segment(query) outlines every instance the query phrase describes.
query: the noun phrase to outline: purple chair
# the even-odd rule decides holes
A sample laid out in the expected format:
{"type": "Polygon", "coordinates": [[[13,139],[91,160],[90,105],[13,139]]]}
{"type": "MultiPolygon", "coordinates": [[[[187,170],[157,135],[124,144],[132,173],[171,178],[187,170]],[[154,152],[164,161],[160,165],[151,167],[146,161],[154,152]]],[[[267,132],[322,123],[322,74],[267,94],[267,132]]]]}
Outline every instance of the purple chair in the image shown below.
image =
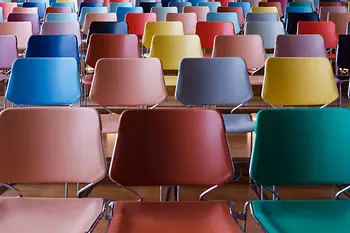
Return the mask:
{"type": "Polygon", "coordinates": [[[32,24],[32,30],[33,34],[39,34],[40,30],[40,22],[39,17],[37,14],[19,13],[10,13],[8,17],[8,22],[31,22],[32,24]]]}
{"type": "Polygon", "coordinates": [[[321,6],[319,10],[320,21],[327,21],[328,12],[329,13],[345,13],[347,12],[347,8],[343,6],[321,6]]]}

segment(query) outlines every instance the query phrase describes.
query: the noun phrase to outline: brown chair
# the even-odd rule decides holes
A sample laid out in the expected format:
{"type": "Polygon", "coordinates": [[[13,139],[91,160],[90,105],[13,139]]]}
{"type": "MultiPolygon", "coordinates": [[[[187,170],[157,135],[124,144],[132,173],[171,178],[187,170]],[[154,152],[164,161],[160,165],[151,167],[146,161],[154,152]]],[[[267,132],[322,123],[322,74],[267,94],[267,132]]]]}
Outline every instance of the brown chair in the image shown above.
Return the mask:
{"type": "Polygon", "coordinates": [[[251,85],[262,85],[263,81],[263,75],[257,75],[253,76],[256,72],[260,70],[264,67],[266,59],[266,54],[263,43],[262,38],[258,35],[250,35],[230,36],[220,35],[215,38],[213,51],[212,53],[212,57],[241,57],[245,60],[248,70],[251,75],[249,78],[251,85]]]}
{"type": "Polygon", "coordinates": [[[259,2],[258,6],[261,7],[276,7],[278,12],[279,17],[281,18],[283,15],[284,14],[282,8],[281,2],[259,2]]]}
{"type": "Polygon", "coordinates": [[[338,7],[342,6],[342,4],[339,0],[339,2],[321,2],[323,1],[319,2],[319,7],[328,6],[338,6],[338,7]]]}
{"type": "MultiPolygon", "coordinates": [[[[163,102],[167,96],[167,92],[165,86],[162,67],[160,60],[153,58],[146,59],[138,58],[102,58],[97,62],[89,96],[91,100],[103,106],[143,107],[150,107],[155,106],[163,102]]],[[[118,132],[118,128],[120,115],[116,114],[101,114],[102,130],[103,133],[114,133],[118,132]]]]}
{"type": "Polygon", "coordinates": [[[210,8],[207,6],[186,6],[185,5],[183,13],[195,13],[197,16],[197,21],[206,21],[206,15],[210,12],[210,8]]]}
{"type": "MultiPolygon", "coordinates": [[[[76,196],[79,196],[105,177],[107,170],[101,138],[99,117],[96,110],[85,108],[69,108],[55,107],[45,108],[24,108],[6,109],[0,113],[0,145],[2,149],[0,156],[0,183],[42,184],[53,183],[89,183],[79,191],[76,196]]],[[[0,210],[1,214],[0,227],[2,232],[50,232],[54,233],[69,232],[92,232],[99,221],[103,217],[106,201],[101,198],[62,198],[24,197],[18,189],[7,186],[17,193],[19,197],[0,197],[0,210]]]]}
{"type": "Polygon", "coordinates": [[[32,35],[32,26],[31,22],[0,22],[0,35],[15,35],[17,39],[17,43],[19,51],[22,52],[26,49],[29,37],[32,35]]]}
{"type": "Polygon", "coordinates": [[[324,7],[320,7],[319,11],[319,15],[320,21],[327,21],[328,19],[328,14],[331,13],[346,13],[348,12],[347,8],[343,6],[339,7],[329,6],[322,6],[324,7]]]}
{"type": "Polygon", "coordinates": [[[336,30],[338,35],[346,34],[347,23],[350,21],[350,13],[348,12],[344,13],[340,13],[330,12],[328,15],[328,16],[327,20],[330,21],[334,22],[335,26],[336,26],[336,30]]]}
{"type": "Polygon", "coordinates": [[[245,21],[245,17],[244,12],[242,7],[218,7],[217,10],[217,12],[233,12],[237,14],[238,16],[240,26],[241,25],[243,25],[245,21]]]}
{"type": "Polygon", "coordinates": [[[72,8],[70,7],[47,7],[45,11],[45,18],[46,20],[46,15],[50,13],[72,13],[72,8]]]}
{"type": "Polygon", "coordinates": [[[220,113],[214,110],[194,109],[156,109],[152,110],[128,110],[122,113],[120,123],[117,140],[109,173],[111,180],[137,195],[140,201],[126,202],[115,202],[110,205],[109,218],[110,223],[108,233],[131,232],[156,232],[160,229],[165,232],[181,232],[188,233],[199,232],[203,233],[222,232],[241,232],[240,227],[231,215],[235,215],[232,202],[223,201],[150,202],[143,202],[143,195],[129,188],[135,186],[192,186],[197,185],[214,186],[200,195],[200,201],[211,190],[231,179],[234,172],[226,139],[224,123],[220,113]]]}
{"type": "Polygon", "coordinates": [[[182,22],[184,30],[184,33],[187,35],[193,35],[195,31],[197,20],[197,15],[194,13],[168,13],[166,16],[166,21],[178,21],[182,22]]]}

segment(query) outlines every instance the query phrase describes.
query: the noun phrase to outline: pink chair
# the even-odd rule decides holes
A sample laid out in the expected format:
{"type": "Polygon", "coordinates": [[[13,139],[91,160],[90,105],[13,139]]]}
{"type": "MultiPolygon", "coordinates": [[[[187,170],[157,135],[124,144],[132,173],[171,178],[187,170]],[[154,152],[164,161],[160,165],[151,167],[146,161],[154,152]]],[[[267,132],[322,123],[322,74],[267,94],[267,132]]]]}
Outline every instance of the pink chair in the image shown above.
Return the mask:
{"type": "Polygon", "coordinates": [[[184,33],[188,35],[190,35],[194,34],[196,26],[197,20],[197,15],[194,13],[168,13],[166,16],[166,21],[178,21],[182,22],[184,29],[184,33]]]}
{"type": "Polygon", "coordinates": [[[22,52],[26,49],[27,45],[29,39],[32,34],[32,26],[31,22],[0,22],[0,35],[15,35],[17,39],[17,43],[18,49],[22,52]]]}
{"type": "Polygon", "coordinates": [[[12,13],[13,9],[17,7],[17,2],[0,2],[0,8],[4,9],[3,10],[3,16],[5,20],[7,19],[9,14],[12,13]]]}
{"type": "Polygon", "coordinates": [[[320,6],[319,13],[320,21],[327,21],[328,19],[328,14],[331,13],[345,13],[347,12],[347,8],[343,6],[339,7],[340,6],[322,6],[321,8],[320,6]]]}
{"type": "Polygon", "coordinates": [[[186,6],[185,5],[183,13],[195,13],[197,16],[197,21],[206,21],[206,15],[210,12],[210,8],[207,6],[186,6]]]}
{"type": "Polygon", "coordinates": [[[76,36],[77,38],[78,44],[80,47],[81,43],[81,35],[79,22],[75,21],[77,22],[44,22],[44,24],[42,26],[41,34],[44,35],[63,35],[72,34],[76,36]]]}

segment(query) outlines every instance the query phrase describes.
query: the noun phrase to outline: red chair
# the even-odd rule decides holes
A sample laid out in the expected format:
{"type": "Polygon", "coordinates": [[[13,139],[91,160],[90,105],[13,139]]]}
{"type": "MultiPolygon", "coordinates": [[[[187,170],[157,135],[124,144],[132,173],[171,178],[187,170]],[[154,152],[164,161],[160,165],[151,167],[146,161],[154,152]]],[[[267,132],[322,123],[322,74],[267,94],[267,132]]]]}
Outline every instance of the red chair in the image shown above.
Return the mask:
{"type": "Polygon", "coordinates": [[[155,13],[127,13],[126,16],[125,21],[127,21],[129,34],[134,34],[138,36],[138,37],[142,37],[144,32],[144,29],[146,22],[155,22],[157,21],[157,17],[155,13]]]}
{"type": "Polygon", "coordinates": [[[245,17],[243,8],[241,7],[218,7],[217,10],[217,12],[232,12],[237,13],[239,21],[239,24],[242,25],[243,25],[245,21],[245,17]]]}
{"type": "Polygon", "coordinates": [[[281,2],[259,2],[259,5],[257,6],[262,7],[276,7],[278,11],[278,14],[280,18],[283,16],[283,12],[281,2]]]}
{"type": "MultiPolygon", "coordinates": [[[[321,21],[317,22],[305,21],[300,21],[302,22],[298,22],[297,30],[297,34],[319,34],[323,37],[327,49],[333,49],[337,47],[338,41],[338,34],[337,36],[336,26],[333,22],[329,21],[321,21]]],[[[334,60],[336,56],[336,54],[330,54],[328,55],[329,59],[334,60]]]]}
{"type": "Polygon", "coordinates": [[[235,2],[235,0],[215,0],[216,2],[220,2],[222,7],[227,7],[229,2],[235,2]]]}
{"type": "Polygon", "coordinates": [[[326,6],[342,6],[342,3],[340,2],[321,2],[323,1],[319,2],[319,7],[326,6]]]}
{"type": "Polygon", "coordinates": [[[9,14],[12,13],[13,10],[16,6],[17,8],[17,2],[0,2],[0,8],[4,9],[3,10],[3,16],[5,20],[7,19],[9,14]]]}

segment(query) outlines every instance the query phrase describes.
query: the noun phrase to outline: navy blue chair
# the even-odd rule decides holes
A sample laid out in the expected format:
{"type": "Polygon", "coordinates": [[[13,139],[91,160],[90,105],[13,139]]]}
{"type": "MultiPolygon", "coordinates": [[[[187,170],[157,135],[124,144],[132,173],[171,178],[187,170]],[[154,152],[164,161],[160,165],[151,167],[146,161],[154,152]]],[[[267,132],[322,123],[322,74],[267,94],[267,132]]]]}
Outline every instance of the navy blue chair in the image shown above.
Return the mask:
{"type": "Polygon", "coordinates": [[[81,2],[79,8],[78,15],[80,18],[81,11],[83,7],[103,7],[103,2],[81,2]]]}
{"type": "Polygon", "coordinates": [[[43,19],[45,15],[46,5],[46,3],[44,2],[24,2],[23,5],[23,7],[30,7],[28,8],[37,7],[38,9],[38,14],[40,19],[43,19]]]}
{"type": "Polygon", "coordinates": [[[143,8],[141,7],[118,7],[116,13],[117,14],[117,18],[118,22],[122,22],[125,21],[125,17],[127,13],[143,13],[143,8]]]}
{"type": "Polygon", "coordinates": [[[107,22],[95,21],[90,24],[87,40],[87,44],[89,44],[89,42],[91,35],[95,33],[114,34],[128,34],[128,26],[126,22],[107,22]]]}
{"type": "Polygon", "coordinates": [[[286,29],[288,34],[297,34],[297,26],[299,21],[319,21],[319,18],[317,13],[315,12],[311,12],[313,13],[288,13],[288,19],[286,23],[286,29]]]}
{"type": "Polygon", "coordinates": [[[159,2],[141,2],[140,1],[139,6],[143,8],[143,13],[149,13],[151,12],[151,8],[154,7],[162,7],[162,4],[159,2]]]}

